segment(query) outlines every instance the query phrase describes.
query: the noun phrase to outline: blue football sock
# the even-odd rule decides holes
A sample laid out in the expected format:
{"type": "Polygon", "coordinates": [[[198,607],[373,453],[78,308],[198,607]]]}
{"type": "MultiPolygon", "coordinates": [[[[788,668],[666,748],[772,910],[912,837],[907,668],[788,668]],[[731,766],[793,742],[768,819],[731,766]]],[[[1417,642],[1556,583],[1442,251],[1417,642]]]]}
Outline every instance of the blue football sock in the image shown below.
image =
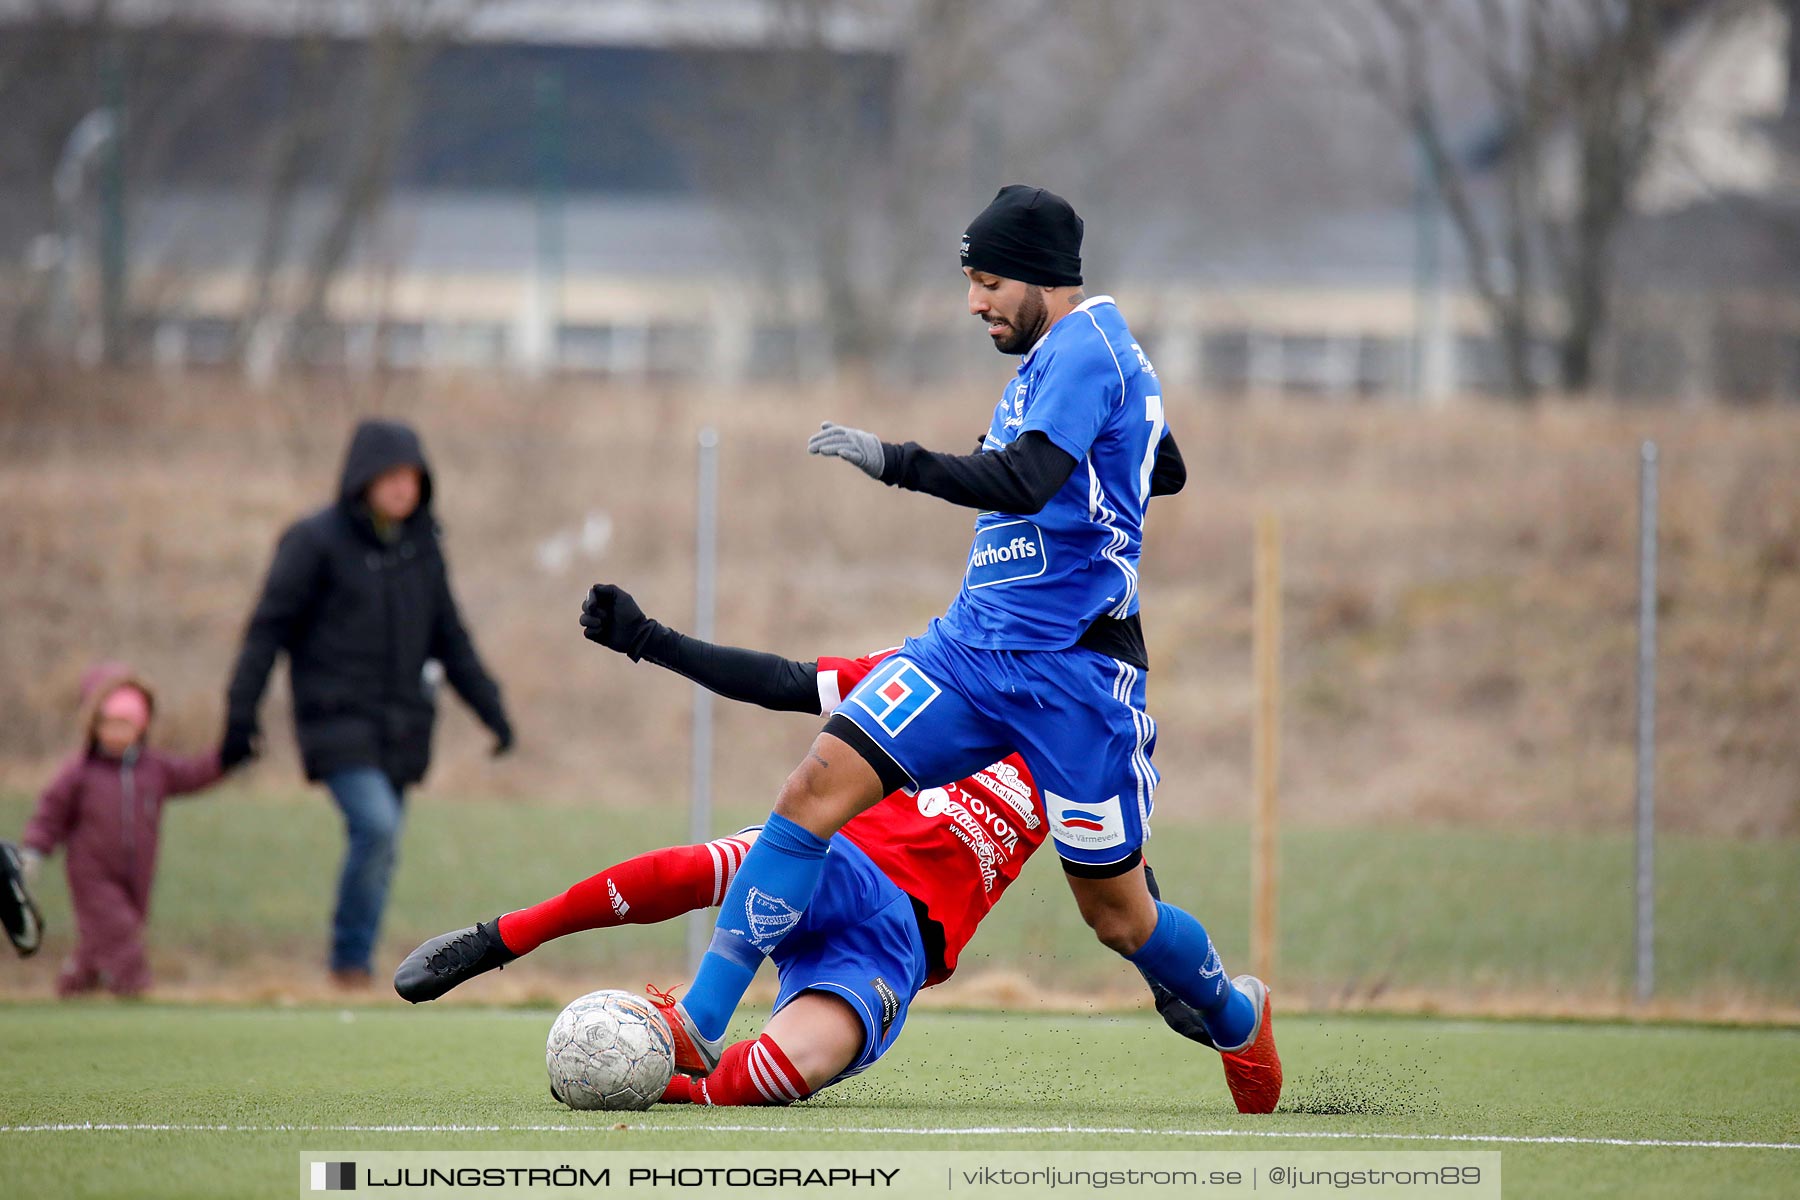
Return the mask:
{"type": "Polygon", "coordinates": [[[1248,1039],[1258,1017],[1251,999],[1232,986],[1206,930],[1195,918],[1174,906],[1158,901],[1158,922],[1149,940],[1129,960],[1197,1011],[1215,1044],[1223,1048],[1238,1048],[1248,1039]]]}
{"type": "Polygon", "coordinates": [[[763,958],[797,925],[817,888],[829,843],[779,815],[771,814],[726,892],[710,945],[682,1004],[702,1035],[712,1040],[722,1037],[736,1008],[763,958]]]}

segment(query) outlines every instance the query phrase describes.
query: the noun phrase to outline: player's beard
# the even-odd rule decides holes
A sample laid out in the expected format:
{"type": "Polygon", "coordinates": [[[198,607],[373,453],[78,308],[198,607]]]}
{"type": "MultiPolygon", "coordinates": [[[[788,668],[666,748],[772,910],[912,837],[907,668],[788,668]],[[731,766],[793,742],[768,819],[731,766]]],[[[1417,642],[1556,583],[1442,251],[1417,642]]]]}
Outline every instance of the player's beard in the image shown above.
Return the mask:
{"type": "Polygon", "coordinates": [[[1047,308],[1041,286],[1028,286],[1023,296],[1017,313],[1006,321],[1007,331],[993,338],[996,351],[1010,355],[1022,355],[1029,351],[1041,335],[1047,316],[1047,308]]]}

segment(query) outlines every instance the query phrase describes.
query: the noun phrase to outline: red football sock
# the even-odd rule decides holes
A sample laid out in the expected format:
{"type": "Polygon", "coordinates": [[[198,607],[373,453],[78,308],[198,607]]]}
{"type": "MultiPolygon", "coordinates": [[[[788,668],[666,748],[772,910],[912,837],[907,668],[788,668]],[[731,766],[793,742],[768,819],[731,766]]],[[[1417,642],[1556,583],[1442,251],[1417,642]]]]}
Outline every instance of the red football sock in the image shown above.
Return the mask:
{"type": "Polygon", "coordinates": [[[664,1093],[657,1103],[670,1104],[686,1104],[697,1103],[695,1081],[677,1073],[672,1078],[664,1093]]]}
{"type": "Polygon", "coordinates": [[[536,905],[500,916],[497,927],[503,942],[516,954],[525,954],[549,940],[586,930],[629,924],[654,924],[697,909],[720,904],[725,892],[755,837],[729,837],[702,844],[659,849],[617,864],[536,905]]]}
{"type": "Polygon", "coordinates": [[[811,1091],[803,1078],[776,1043],[765,1034],[756,1040],[735,1043],[724,1051],[719,1064],[709,1076],[698,1080],[676,1075],[662,1098],[663,1103],[690,1103],[714,1106],[753,1106],[784,1105],[807,1098],[811,1091]]]}

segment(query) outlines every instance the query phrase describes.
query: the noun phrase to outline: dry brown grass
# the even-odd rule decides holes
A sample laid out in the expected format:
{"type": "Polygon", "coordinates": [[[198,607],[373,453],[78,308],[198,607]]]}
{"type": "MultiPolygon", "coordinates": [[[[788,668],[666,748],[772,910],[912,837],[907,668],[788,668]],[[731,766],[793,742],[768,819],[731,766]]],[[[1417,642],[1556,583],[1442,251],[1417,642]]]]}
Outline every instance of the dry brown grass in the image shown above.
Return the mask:
{"type": "MultiPolygon", "coordinates": [[[[1155,505],[1143,582],[1166,817],[1242,812],[1250,783],[1250,524],[1259,507],[1279,509],[1287,529],[1285,810],[1304,822],[1425,821],[1624,828],[1632,790],[1636,444],[1654,435],[1665,457],[1660,809],[1666,828],[1754,836],[1800,831],[1800,412],[1648,411],[1553,403],[1529,412],[1477,405],[1424,414],[1383,407],[1210,403],[1184,396],[1170,410],[1191,470],[1187,492],[1155,505]]],[[[682,626],[691,620],[692,441],[703,422],[724,433],[719,636],[800,656],[883,647],[922,627],[954,594],[970,516],[928,498],[885,492],[840,464],[807,460],[803,439],[822,416],[959,449],[983,427],[1002,365],[992,378],[964,391],[903,395],[873,384],[732,393],[565,384],[539,389],[480,379],[308,383],[257,395],[223,378],[136,376],[0,383],[0,786],[34,790],[66,741],[76,675],[98,656],[127,657],[162,684],[165,742],[192,745],[216,735],[221,689],[275,536],[286,522],[330,496],[345,435],[357,415],[382,412],[416,421],[436,462],[442,519],[466,616],[509,699],[523,742],[514,761],[489,765],[485,737],[454,704],[441,730],[434,790],[509,794],[554,803],[621,803],[676,794],[685,778],[688,686],[582,643],[573,618],[588,582],[603,577],[630,586],[651,613],[682,626]],[[535,545],[593,511],[609,513],[616,531],[604,555],[555,575],[536,566],[535,545]]],[[[766,802],[811,735],[810,723],[721,708],[720,802],[766,802]]],[[[265,701],[271,779],[293,771],[283,684],[265,701]]]]}
{"type": "MultiPolygon", "coordinates": [[[[1362,1013],[1480,1019],[1687,1022],[1723,1025],[1800,1027],[1800,1006],[1730,989],[1710,989],[1705,996],[1635,1002],[1623,987],[1611,992],[1481,988],[1397,989],[1370,995],[1320,987],[1290,986],[1278,992],[1282,1014],[1362,1013]]],[[[271,959],[224,967],[201,955],[165,951],[156,955],[155,1002],[171,1004],[247,1004],[282,1007],[405,1006],[382,977],[367,988],[347,991],[334,986],[323,971],[295,972],[291,959],[271,959]]],[[[912,1007],[923,1010],[1036,1012],[1085,1015],[1153,1010],[1150,995],[1134,980],[1109,988],[1078,990],[1049,986],[1020,971],[992,970],[955,978],[919,994],[912,1007]]],[[[480,987],[451,993],[433,1004],[451,1007],[530,1006],[554,1010],[595,983],[593,977],[520,963],[484,979],[480,987]]],[[[41,1002],[53,999],[52,971],[40,969],[0,976],[0,1002],[41,1002]]],[[[766,976],[753,983],[746,1001],[767,1007],[775,998],[775,980],[766,976]]],[[[620,978],[656,978],[628,963],[620,978]]],[[[108,1003],[101,992],[83,1002],[108,1003]]]]}

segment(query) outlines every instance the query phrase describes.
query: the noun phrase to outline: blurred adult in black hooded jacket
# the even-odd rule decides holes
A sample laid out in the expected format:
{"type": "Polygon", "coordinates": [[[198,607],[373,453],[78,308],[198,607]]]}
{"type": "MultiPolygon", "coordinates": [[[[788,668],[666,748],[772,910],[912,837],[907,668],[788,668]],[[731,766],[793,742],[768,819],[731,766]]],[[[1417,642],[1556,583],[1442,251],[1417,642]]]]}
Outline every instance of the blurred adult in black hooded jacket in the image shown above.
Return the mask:
{"type": "Polygon", "coordinates": [[[433,479],[418,434],[399,421],[369,420],[358,425],[347,451],[336,502],[294,523],[283,534],[248,627],[227,693],[227,726],[220,756],[229,766],[252,755],[258,732],[257,707],[278,652],[288,653],[297,740],[308,779],[325,783],[344,815],[349,843],[340,879],[330,963],[334,979],[347,986],[365,985],[394,862],[405,789],[423,778],[429,763],[436,704],[426,664],[440,662],[444,677],[496,737],[495,754],[509,750],[514,738],[498,687],[485,668],[458,613],[432,514],[433,479]]]}

